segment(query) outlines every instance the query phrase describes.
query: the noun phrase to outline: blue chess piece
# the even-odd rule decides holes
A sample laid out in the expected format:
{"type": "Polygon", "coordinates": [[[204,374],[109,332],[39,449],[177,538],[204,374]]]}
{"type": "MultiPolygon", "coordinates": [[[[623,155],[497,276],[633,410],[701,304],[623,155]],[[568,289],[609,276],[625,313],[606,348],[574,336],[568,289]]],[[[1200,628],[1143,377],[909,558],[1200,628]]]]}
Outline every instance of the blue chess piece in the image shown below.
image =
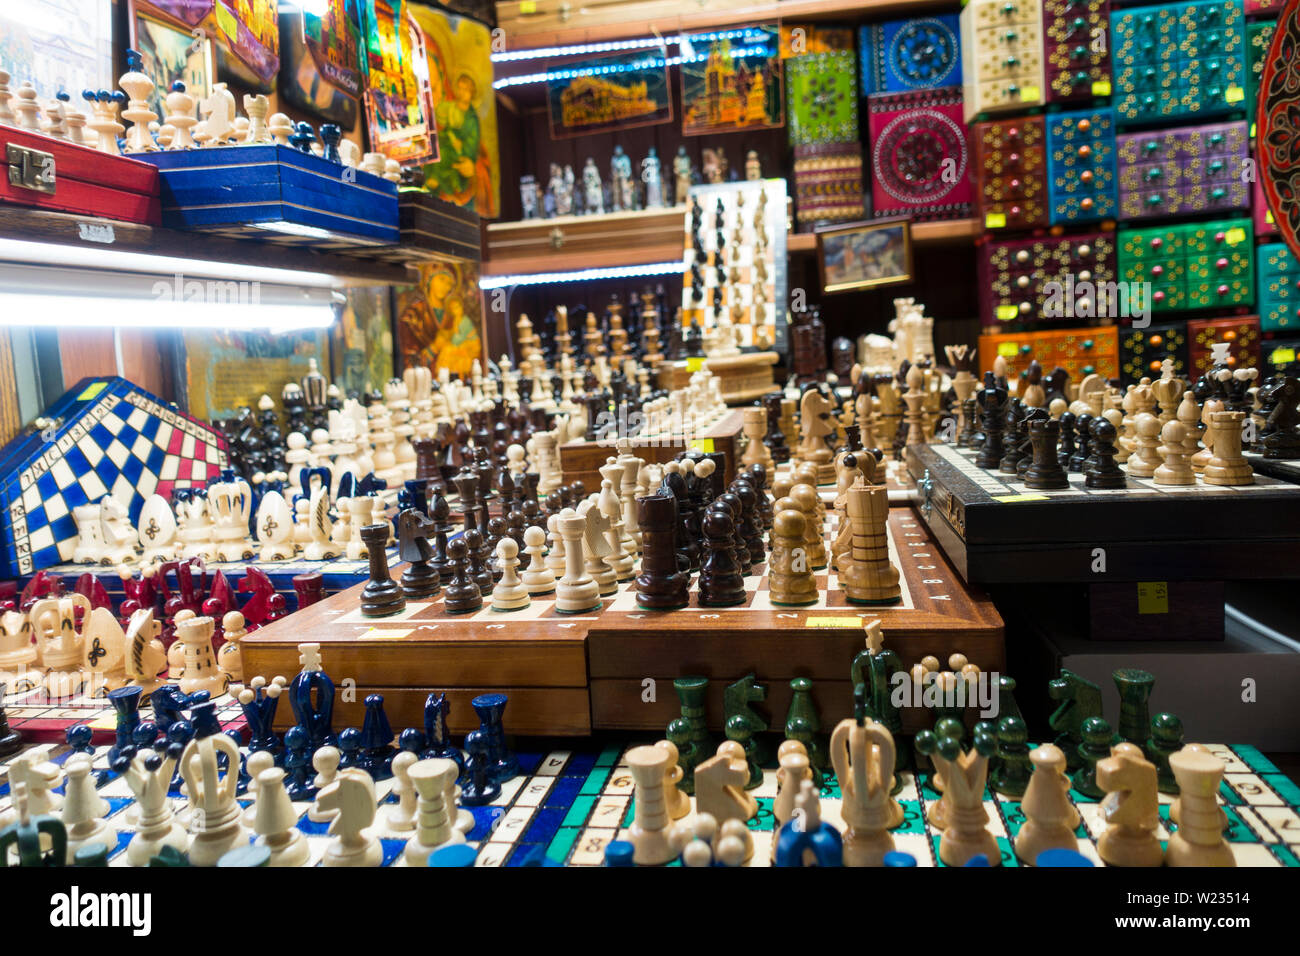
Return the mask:
{"type": "Polygon", "coordinates": [[[286,752],[285,769],[290,778],[286,783],[286,789],[291,801],[309,801],[315,798],[317,790],[311,783],[311,752],[308,732],[301,726],[295,726],[287,731],[285,737],[286,752]]]}
{"type": "Polygon", "coordinates": [[[635,847],[630,841],[620,840],[613,840],[607,845],[603,863],[604,867],[635,867],[634,859],[635,847]]]}
{"type": "Polygon", "coordinates": [[[201,739],[221,733],[221,727],[216,715],[216,704],[207,699],[209,695],[205,690],[192,695],[191,700],[190,723],[194,739],[201,739]]]}
{"type": "Polygon", "coordinates": [[[398,750],[414,753],[419,759],[424,748],[425,741],[424,734],[415,728],[406,728],[398,735],[398,750]]]}
{"type": "Polygon", "coordinates": [[[337,769],[363,768],[361,751],[362,743],[361,731],[354,727],[349,727],[340,732],[338,742],[338,747],[340,751],[340,761],[337,769]]]}
{"type": "Polygon", "coordinates": [[[385,712],[383,695],[371,694],[365,698],[366,712],[361,733],[362,743],[365,753],[363,766],[377,782],[391,777],[391,762],[394,751],[391,745],[394,736],[385,712]]]}
{"type": "Polygon", "coordinates": [[[141,721],[136,727],[132,734],[132,742],[137,752],[155,747],[159,739],[158,727],[151,721],[141,721]]]}
{"type": "Polygon", "coordinates": [[[465,806],[482,806],[490,803],[500,795],[500,786],[490,777],[489,770],[488,746],[482,729],[470,732],[466,737],[465,746],[469,754],[467,765],[467,780],[462,785],[461,803],[465,806]]]}
{"type": "Polygon", "coordinates": [[[1067,868],[1091,868],[1096,865],[1085,856],[1076,851],[1065,848],[1056,848],[1043,851],[1038,856],[1035,862],[1036,867],[1067,868]]]}
{"type": "Polygon", "coordinates": [[[267,693],[268,685],[251,686],[241,693],[240,705],[250,732],[249,752],[255,752],[264,750],[272,752],[279,762],[281,758],[281,745],[273,729],[274,718],[278,705],[278,688],[275,694],[267,693]]]}
{"type": "Polygon", "coordinates": [[[290,146],[303,153],[311,154],[311,144],[316,141],[316,135],[310,123],[304,121],[298,123],[295,128],[295,133],[288,138],[290,146]]]}
{"type": "Polygon", "coordinates": [[[805,852],[812,851],[816,866],[829,867],[842,867],[842,838],[837,828],[823,820],[815,827],[807,827],[804,819],[800,816],[795,816],[783,825],[778,834],[775,861],[776,867],[804,867],[805,852]]]}
{"type": "Polygon", "coordinates": [[[313,752],[321,747],[336,745],[337,739],[332,730],[332,715],[335,699],[335,684],[320,666],[319,645],[314,645],[303,651],[300,659],[304,668],[294,678],[289,687],[289,699],[296,721],[307,733],[310,747],[313,752]]]}
{"type": "Polygon", "coordinates": [[[964,865],[965,867],[986,868],[990,868],[990,863],[986,855],[981,853],[977,853],[968,860],[964,865]]]}
{"type": "Polygon", "coordinates": [[[916,858],[911,854],[904,851],[894,850],[886,853],[883,858],[882,862],[885,867],[914,868],[917,866],[916,858]]]}
{"type": "Polygon", "coordinates": [[[338,491],[335,497],[336,501],[346,498],[356,497],[357,493],[357,478],[353,472],[349,471],[344,473],[340,479],[338,491]]]}
{"type": "Polygon", "coordinates": [[[465,843],[460,843],[442,847],[432,852],[428,862],[430,867],[449,868],[456,868],[473,867],[477,856],[477,850],[465,843]]]}
{"type": "Polygon", "coordinates": [[[448,704],[445,693],[431,694],[427,697],[424,708],[424,719],[426,747],[421,754],[422,758],[437,758],[454,760],[460,770],[458,776],[462,782],[465,776],[466,766],[464,755],[451,741],[447,726],[448,704]]]}
{"type": "MultiPolygon", "coordinates": [[[[178,747],[183,751],[184,746],[195,737],[193,724],[186,720],[179,720],[172,723],[167,732],[166,738],[167,748],[178,747]]],[[[183,781],[178,762],[171,782],[170,789],[178,789],[183,781]]]]}
{"type": "Polygon", "coordinates": [[[93,729],[87,724],[79,724],[68,728],[65,733],[65,740],[75,754],[82,754],[93,756],[95,749],[92,744],[93,736],[93,729]]]}
{"type": "Polygon", "coordinates": [[[342,137],[342,130],[337,124],[327,123],[320,126],[319,137],[323,147],[322,157],[327,161],[342,164],[342,158],[338,148],[342,137]]]}
{"type": "Polygon", "coordinates": [[[362,496],[377,495],[386,490],[387,490],[387,481],[378,477],[372,472],[362,478],[357,487],[357,494],[362,496]]]}
{"type": "Polygon", "coordinates": [[[116,715],[115,741],[108,753],[108,759],[111,763],[123,747],[133,746],[133,733],[140,720],[138,712],[143,689],[138,686],[128,686],[109,692],[107,697],[116,715]]]}
{"type": "Polygon", "coordinates": [[[190,698],[181,692],[178,686],[170,684],[164,684],[152,692],[149,697],[154,715],[154,721],[158,726],[161,733],[165,734],[171,723],[184,717],[183,711],[190,706],[190,698]]]}
{"type": "Polygon", "coordinates": [[[477,696],[470,702],[480,721],[479,731],[483,734],[487,750],[487,771],[491,779],[498,784],[509,781],[519,774],[520,770],[517,758],[509,749],[506,743],[503,722],[503,713],[509,699],[506,694],[492,693],[477,696]]]}

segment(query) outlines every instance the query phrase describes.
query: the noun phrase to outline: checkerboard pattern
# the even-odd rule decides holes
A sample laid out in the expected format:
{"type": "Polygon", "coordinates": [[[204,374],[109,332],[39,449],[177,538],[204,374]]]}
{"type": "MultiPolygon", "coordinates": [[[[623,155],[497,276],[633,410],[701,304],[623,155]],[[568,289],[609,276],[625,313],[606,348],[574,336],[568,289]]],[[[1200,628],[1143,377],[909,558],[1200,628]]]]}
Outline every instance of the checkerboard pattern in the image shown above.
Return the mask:
{"type": "Polygon", "coordinates": [[[19,577],[70,560],[79,536],[72,510],[111,495],[125,506],[134,525],[147,496],[156,493],[168,498],[175,488],[203,487],[227,465],[226,441],[218,433],[120,377],[84,379],[46,412],[50,427],[24,433],[0,451],[0,508],[4,543],[0,553],[0,577],[19,577]]]}
{"type": "MultiPolygon", "coordinates": [[[[553,862],[571,866],[601,866],[609,842],[625,838],[634,814],[633,778],[623,758],[628,748],[623,742],[582,741],[571,748],[518,752],[522,774],[503,786],[500,796],[488,806],[461,809],[469,843],[477,849],[477,866],[517,866],[540,851],[553,862]]],[[[1300,789],[1252,746],[1208,745],[1226,764],[1218,797],[1229,822],[1225,834],[1239,866],[1300,867],[1300,789]]],[[[904,784],[897,797],[905,813],[904,822],[893,833],[896,847],[915,856],[919,866],[942,866],[938,856],[940,833],[928,820],[941,795],[929,786],[929,773],[900,772],[904,784]]],[[[102,748],[92,760],[100,774],[99,792],[112,807],[108,816],[113,844],[109,866],[127,866],[125,848],[135,830],[126,820],[133,797],[124,781],[106,769],[106,749],[102,748]]],[[[984,804],[1006,867],[1021,865],[1013,849],[1024,820],[1019,801],[986,790],[984,804]]],[[[775,765],[765,768],[763,784],[753,792],[760,809],[748,825],[755,842],[751,866],[769,866],[775,823],[772,808],[777,789],[775,765]]],[[[395,801],[392,779],[375,784],[379,805],[373,832],[381,841],[384,866],[403,866],[402,851],[411,832],[391,829],[386,813],[395,801]]],[[[1105,826],[1100,803],[1071,790],[1069,795],[1080,811],[1079,851],[1100,866],[1095,844],[1105,826]]],[[[301,802],[298,828],[307,835],[313,866],[322,859],[329,842],[326,825],[308,820],[309,803],[301,802]]],[[[822,819],[842,828],[841,793],[833,774],[827,773],[822,784],[822,819]]],[[[1159,839],[1165,844],[1176,827],[1169,818],[1171,796],[1161,793],[1159,839]]],[[[7,771],[0,785],[0,814],[10,806],[7,771]]],[[[67,747],[51,748],[49,758],[61,766],[71,752],[67,747]]],[[[184,814],[185,800],[177,790],[170,793],[177,811],[184,814]]]]}
{"type": "MultiPolygon", "coordinates": [[[[10,727],[20,732],[26,742],[37,744],[63,744],[68,728],[84,723],[92,727],[94,744],[111,744],[115,738],[116,716],[106,698],[81,695],[69,698],[51,699],[43,688],[35,686],[31,676],[10,675],[3,676],[7,690],[3,700],[10,727]]],[[[217,719],[224,730],[246,728],[246,721],[238,703],[232,696],[223,694],[215,699],[217,719]]]]}

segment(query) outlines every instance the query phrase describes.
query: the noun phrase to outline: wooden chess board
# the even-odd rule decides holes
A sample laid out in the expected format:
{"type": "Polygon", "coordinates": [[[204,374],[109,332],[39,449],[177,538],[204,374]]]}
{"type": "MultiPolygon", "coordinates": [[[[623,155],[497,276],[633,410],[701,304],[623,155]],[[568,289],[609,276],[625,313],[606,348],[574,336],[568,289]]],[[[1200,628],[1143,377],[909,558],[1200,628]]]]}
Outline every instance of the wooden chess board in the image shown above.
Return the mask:
{"type": "Polygon", "coordinates": [[[1202,483],[1186,486],[1157,485],[1152,479],[1128,478],[1127,489],[1107,490],[1087,489],[1082,474],[1069,473],[1070,489],[1037,492],[1010,475],[976,467],[974,450],[940,444],[907,446],[907,465],[920,490],[919,515],[965,580],[971,583],[1077,582],[1285,578],[1300,575],[1300,487],[1257,473],[1253,486],[1221,487],[1202,483]],[[1105,559],[1105,572],[1096,570],[1099,557],[1105,559]]]}
{"type": "MultiPolygon", "coordinates": [[[[901,577],[903,601],[890,607],[849,605],[833,573],[819,572],[820,601],[809,607],[775,607],[771,602],[765,563],[755,566],[746,581],[746,603],[733,608],[701,608],[693,585],[688,608],[654,612],[637,607],[634,582],[626,581],[592,613],[569,615],[555,611],[553,595],[535,598],[527,608],[505,613],[485,608],[463,616],[445,613],[441,594],[385,618],[365,618],[359,610],[360,585],[249,634],[241,643],[246,675],[291,676],[298,671],[298,643],[321,642],[324,667],[336,681],[354,680],[356,692],[336,703],[336,721],[360,725],[367,693],[382,693],[394,724],[420,725],[424,700],[432,689],[448,693],[450,730],[461,734],[477,726],[469,699],[490,690],[510,694],[506,723],[510,733],[572,735],[602,728],[660,730],[677,714],[671,679],[692,674],[712,678],[710,720],[720,728],[722,686],[753,672],[770,689],[769,705],[778,710],[789,702],[789,680],[807,676],[822,707],[851,710],[850,666],[854,655],[864,647],[863,622],[880,618],[887,641],[908,667],[930,653],[943,660],[959,651],[983,670],[1004,669],[1003,622],[986,595],[963,584],[911,509],[892,509],[889,521],[890,550],[901,577]],[[645,680],[653,680],[656,692],[646,699],[645,680]]],[[[288,727],[292,716],[281,707],[276,726],[288,727]]]]}
{"type": "MultiPolygon", "coordinates": [[[[548,746],[546,741],[525,741],[528,749],[517,752],[522,774],[503,785],[501,795],[488,806],[462,809],[474,820],[466,839],[477,850],[476,866],[517,866],[539,851],[552,863],[570,866],[601,866],[609,842],[625,838],[634,813],[633,779],[624,759],[629,742],[615,737],[548,746]]],[[[1239,866],[1300,867],[1300,789],[1253,747],[1211,744],[1209,748],[1227,764],[1218,797],[1229,822],[1225,834],[1239,866]]],[[[893,833],[896,848],[914,855],[920,867],[943,866],[938,857],[940,832],[929,820],[940,795],[929,784],[929,773],[900,772],[904,786],[897,797],[904,811],[904,821],[893,833]]],[[[124,780],[106,769],[106,748],[101,748],[92,761],[103,773],[98,792],[110,803],[110,866],[128,866],[125,850],[135,830],[125,819],[134,798],[124,780]]],[[[1019,866],[1013,847],[1025,819],[1018,800],[985,790],[984,806],[1002,854],[1002,865],[1019,866]]],[[[755,845],[750,866],[769,866],[775,823],[772,807],[777,790],[775,765],[765,768],[763,783],[751,792],[758,802],[758,813],[748,824],[755,845]]],[[[390,829],[384,812],[396,802],[392,779],[376,783],[378,812],[372,833],[381,840],[384,866],[406,866],[401,854],[411,833],[390,829]]],[[[1080,852],[1101,866],[1095,845],[1104,827],[1101,803],[1071,790],[1069,794],[1083,819],[1077,831],[1080,852]]],[[[331,840],[325,825],[307,819],[308,802],[297,802],[298,827],[308,838],[311,865],[319,864],[331,840]]],[[[841,792],[833,773],[826,774],[821,791],[822,819],[842,829],[841,792]]],[[[1175,827],[1169,819],[1170,795],[1160,794],[1158,837],[1164,845],[1175,827]]],[[[10,807],[7,761],[0,768],[0,810],[10,807]]],[[[64,746],[51,749],[50,758],[61,766],[72,751],[64,746]]],[[[174,808],[181,811],[187,803],[177,790],[170,793],[174,808]]],[[[247,808],[252,802],[242,794],[238,801],[247,808]]]]}
{"type": "MultiPolygon", "coordinates": [[[[43,688],[30,688],[30,682],[16,682],[2,698],[10,727],[21,733],[26,743],[64,744],[67,729],[85,723],[92,728],[95,744],[111,743],[115,738],[116,716],[106,698],[79,695],[69,698],[51,699],[43,688]]],[[[227,693],[215,699],[217,718],[224,730],[246,728],[246,721],[238,702],[227,693]]],[[[147,701],[141,712],[149,714],[147,701]]]]}

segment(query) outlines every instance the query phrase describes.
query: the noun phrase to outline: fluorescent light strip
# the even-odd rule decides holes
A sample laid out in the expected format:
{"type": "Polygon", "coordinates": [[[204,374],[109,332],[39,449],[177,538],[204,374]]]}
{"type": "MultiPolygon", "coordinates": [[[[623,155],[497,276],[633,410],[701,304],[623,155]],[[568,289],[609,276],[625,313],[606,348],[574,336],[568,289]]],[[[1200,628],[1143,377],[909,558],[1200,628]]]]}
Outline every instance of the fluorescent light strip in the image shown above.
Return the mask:
{"type": "MultiPolygon", "coordinates": [[[[615,74],[629,71],[633,67],[632,63],[602,68],[559,70],[504,78],[494,81],[493,88],[498,89],[577,77],[615,74]]],[[[685,63],[694,63],[706,61],[711,54],[707,51],[689,56],[681,55],[656,59],[647,65],[658,66],[661,62],[667,66],[675,66],[685,63]]],[[[764,44],[732,48],[731,55],[732,59],[748,57],[759,54],[770,56],[771,52],[764,44]]]]}
{"type": "Polygon", "coordinates": [[[322,303],[303,305],[260,305],[237,308],[222,304],[208,304],[147,299],[99,298],[59,295],[0,293],[0,326],[121,327],[187,329],[208,328],[227,330],[268,330],[274,332],[327,328],[335,322],[334,308],[322,303]]]}
{"type": "Polygon", "coordinates": [[[479,281],[480,290],[490,290],[500,288],[555,283],[589,281],[675,274],[681,275],[686,269],[682,260],[635,266],[590,269],[567,272],[545,273],[525,275],[481,277],[479,281]]]}
{"type": "MultiPolygon", "coordinates": [[[[676,44],[680,45],[687,35],[681,34],[667,37],[648,37],[625,40],[492,53],[489,58],[493,63],[512,62],[536,59],[577,56],[595,53],[612,52],[676,44]]],[[[697,42],[710,42],[721,39],[735,39],[758,35],[769,37],[769,33],[749,27],[740,27],[735,29],[690,35],[691,40],[697,42]]]]}
{"type": "Polygon", "coordinates": [[[267,282],[329,288],[338,283],[329,274],[176,257],[124,251],[87,245],[66,245],[0,238],[0,260],[63,267],[73,267],[159,274],[180,274],[185,276],[267,282]]]}

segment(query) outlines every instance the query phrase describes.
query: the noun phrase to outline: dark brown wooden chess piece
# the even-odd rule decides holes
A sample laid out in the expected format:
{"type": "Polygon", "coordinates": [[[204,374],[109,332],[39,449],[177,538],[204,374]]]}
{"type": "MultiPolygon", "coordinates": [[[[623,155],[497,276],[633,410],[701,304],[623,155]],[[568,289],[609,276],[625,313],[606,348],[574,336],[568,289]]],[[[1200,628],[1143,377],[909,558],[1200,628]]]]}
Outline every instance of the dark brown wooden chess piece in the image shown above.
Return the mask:
{"type": "Polygon", "coordinates": [[[361,611],[364,616],[371,617],[391,616],[405,609],[406,600],[399,586],[393,581],[389,572],[386,549],[390,527],[387,521],[364,526],[359,533],[367,548],[369,564],[369,578],[361,593],[361,611]]]}
{"type": "Polygon", "coordinates": [[[428,539],[435,530],[435,522],[414,509],[405,509],[398,516],[399,558],[410,563],[400,578],[401,589],[407,599],[414,600],[434,596],[440,589],[439,572],[429,563],[434,553],[428,539]]]}
{"type": "Polygon", "coordinates": [[[468,574],[469,559],[467,546],[463,538],[457,538],[446,545],[451,571],[451,578],[444,589],[444,609],[447,613],[456,614],[472,612],[481,609],[483,605],[482,595],[478,587],[468,574]]]}
{"type": "Polygon", "coordinates": [[[1091,465],[1085,472],[1085,487],[1095,489],[1124,489],[1127,485],[1127,480],[1124,472],[1115,461],[1117,432],[1114,425],[1103,417],[1099,416],[1092,420],[1090,427],[1091,446],[1090,455],[1091,465]]]}
{"type": "Polygon", "coordinates": [[[733,606],[744,603],[746,596],[742,567],[735,549],[735,523],[726,499],[732,495],[723,495],[716,504],[707,510],[701,522],[704,543],[699,582],[698,602],[701,607],[718,607],[733,606]]]}
{"type": "Polygon", "coordinates": [[[780,425],[782,410],[782,394],[778,392],[764,397],[763,402],[767,416],[767,431],[763,439],[772,457],[773,463],[780,464],[790,461],[790,451],[780,425]]]}
{"type": "Polygon", "coordinates": [[[424,437],[411,438],[411,444],[415,453],[415,480],[424,481],[441,477],[441,458],[439,445],[435,439],[424,437]]]}
{"type": "Polygon", "coordinates": [[[433,553],[429,561],[430,566],[438,572],[441,581],[445,582],[450,577],[450,561],[447,553],[448,539],[454,528],[449,521],[450,508],[443,494],[434,494],[429,501],[429,516],[434,524],[434,538],[433,553]]]}
{"type": "Polygon", "coordinates": [[[1075,420],[1075,428],[1076,448],[1070,458],[1069,471],[1086,473],[1086,465],[1091,453],[1091,428],[1093,421],[1093,417],[1085,412],[1077,416],[1075,420]]]}
{"type": "Polygon", "coordinates": [[[1300,383],[1296,378],[1279,375],[1258,390],[1258,395],[1267,412],[1262,442],[1263,458],[1273,460],[1290,460],[1300,458],[1300,413],[1297,409],[1297,404],[1300,400],[1300,383]]]}
{"type": "Polygon", "coordinates": [[[756,498],[756,508],[762,531],[770,531],[773,523],[773,512],[772,503],[766,489],[767,479],[766,470],[762,464],[756,463],[749,466],[746,472],[749,482],[754,490],[756,498]]]}
{"type": "Polygon", "coordinates": [[[1027,424],[1024,420],[1023,405],[1018,399],[1012,397],[1007,400],[1003,417],[1003,434],[1004,452],[998,464],[999,473],[1017,475],[1017,466],[1021,458],[1022,441],[1027,437],[1027,424]]]}
{"type": "Polygon", "coordinates": [[[1057,455],[1058,462],[1061,468],[1068,472],[1071,468],[1071,459],[1076,449],[1075,440],[1076,417],[1073,412],[1066,411],[1060,416],[1059,441],[1057,455]]]}
{"type": "Polygon", "coordinates": [[[981,414],[981,429],[986,436],[975,462],[976,466],[987,470],[997,468],[1004,452],[1003,441],[1003,415],[1008,397],[1007,390],[998,384],[992,372],[986,372],[984,387],[977,393],[976,398],[981,414]]]}
{"type": "Polygon", "coordinates": [[[483,537],[476,529],[464,533],[461,539],[464,543],[468,552],[468,575],[476,585],[483,596],[491,595],[495,584],[495,577],[482,556],[483,550],[483,537]]]}
{"type": "Polygon", "coordinates": [[[684,607],[689,603],[690,573],[679,570],[676,542],[678,528],[677,499],[665,491],[637,498],[637,513],[642,542],[641,572],[636,579],[637,602],[640,607],[658,610],[666,610],[684,607]]]}
{"type": "Polygon", "coordinates": [[[1050,416],[1046,408],[1039,407],[1028,407],[1016,434],[1021,436],[1019,451],[1020,457],[1016,466],[1016,475],[1023,481],[1029,468],[1033,464],[1034,456],[1032,439],[1030,433],[1030,429],[1035,421],[1047,420],[1050,416]]]}
{"type": "Polygon", "coordinates": [[[1060,464],[1057,452],[1057,444],[1061,430],[1061,423],[1055,420],[1039,418],[1030,422],[1028,428],[1030,440],[1032,444],[1032,460],[1023,477],[1028,488],[1039,490],[1065,489],[1069,487],[1068,476],[1060,464]]]}

